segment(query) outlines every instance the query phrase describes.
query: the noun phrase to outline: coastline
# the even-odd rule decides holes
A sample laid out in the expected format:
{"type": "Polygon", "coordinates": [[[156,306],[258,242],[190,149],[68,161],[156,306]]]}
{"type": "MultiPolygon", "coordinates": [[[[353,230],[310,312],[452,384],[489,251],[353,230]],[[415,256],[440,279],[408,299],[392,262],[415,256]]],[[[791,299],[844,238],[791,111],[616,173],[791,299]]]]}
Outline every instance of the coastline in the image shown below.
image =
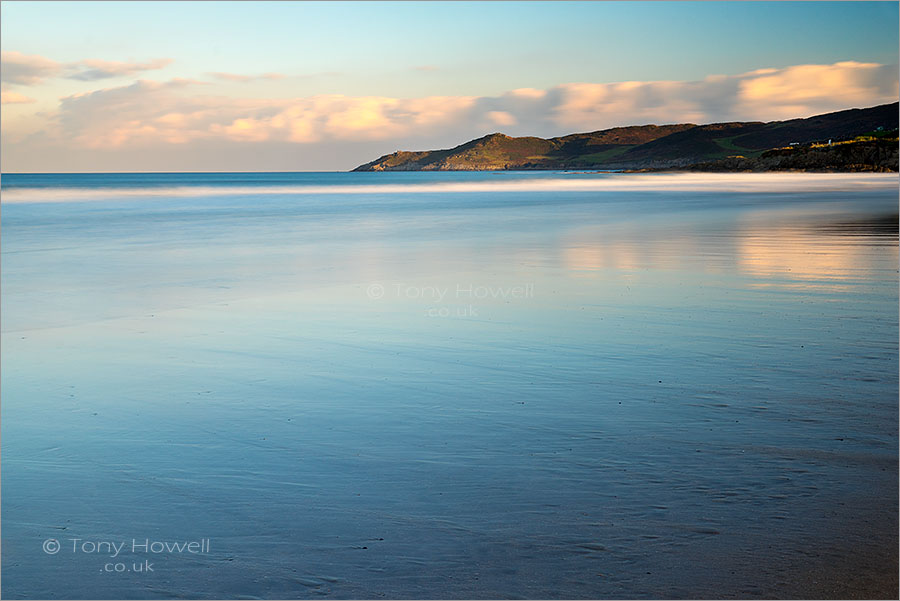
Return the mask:
{"type": "Polygon", "coordinates": [[[766,171],[855,172],[867,171],[886,172],[898,171],[898,104],[894,103],[862,109],[853,109],[785,121],[716,123],[704,125],[689,123],[666,125],[634,125],[545,139],[533,136],[513,137],[500,133],[492,133],[448,149],[416,151],[397,151],[356,167],[353,171],[400,171],[613,170],[647,171],[674,170],[721,172],[766,171]]]}

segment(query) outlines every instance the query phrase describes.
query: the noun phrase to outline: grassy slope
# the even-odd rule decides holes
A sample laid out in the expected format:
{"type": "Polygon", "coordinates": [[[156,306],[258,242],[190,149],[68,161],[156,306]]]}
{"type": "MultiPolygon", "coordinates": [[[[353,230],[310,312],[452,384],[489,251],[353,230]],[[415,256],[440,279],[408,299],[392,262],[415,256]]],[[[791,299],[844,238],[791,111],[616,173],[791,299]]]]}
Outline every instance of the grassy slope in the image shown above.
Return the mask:
{"type": "Polygon", "coordinates": [[[856,140],[832,144],[812,144],[794,147],[783,147],[765,151],[754,157],[732,157],[714,161],[700,162],[684,168],[699,171],[787,171],[791,170],[814,171],[865,171],[886,172],[898,170],[898,141],[895,130],[893,137],[862,137],[856,140]]]}
{"type": "Polygon", "coordinates": [[[866,109],[856,109],[781,122],[739,122],[704,125],[682,124],[658,126],[654,125],[623,127],[546,139],[531,137],[514,138],[500,134],[492,134],[450,149],[431,151],[393,153],[361,166],[355,170],[473,170],[654,167],[683,166],[705,161],[719,160],[738,155],[756,159],[766,150],[787,145],[793,142],[808,143],[814,141],[843,140],[877,128],[896,129],[898,120],[898,103],[866,109]]]}

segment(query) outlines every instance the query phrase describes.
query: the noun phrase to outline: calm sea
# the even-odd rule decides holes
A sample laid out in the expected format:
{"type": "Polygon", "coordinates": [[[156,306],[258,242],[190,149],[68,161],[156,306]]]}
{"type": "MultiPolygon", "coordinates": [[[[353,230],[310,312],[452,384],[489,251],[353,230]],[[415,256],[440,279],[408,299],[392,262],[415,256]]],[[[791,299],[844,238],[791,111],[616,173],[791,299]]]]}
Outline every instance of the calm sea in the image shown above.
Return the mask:
{"type": "Polygon", "coordinates": [[[891,596],[897,592],[898,306],[897,175],[503,173],[295,173],[3,175],[2,185],[2,595],[11,598],[596,598],[891,596]]]}

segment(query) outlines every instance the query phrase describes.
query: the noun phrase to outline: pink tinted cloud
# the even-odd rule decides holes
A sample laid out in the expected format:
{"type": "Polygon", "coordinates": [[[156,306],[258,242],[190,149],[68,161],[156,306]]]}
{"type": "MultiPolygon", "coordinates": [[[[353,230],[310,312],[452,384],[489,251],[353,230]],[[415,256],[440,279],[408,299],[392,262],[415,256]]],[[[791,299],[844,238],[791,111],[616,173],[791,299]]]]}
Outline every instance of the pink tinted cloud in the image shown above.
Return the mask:
{"type": "Polygon", "coordinates": [[[36,99],[25,96],[21,94],[9,91],[2,91],[0,94],[0,104],[20,104],[35,103],[36,99]]]}
{"type": "Polygon", "coordinates": [[[159,58],[144,62],[134,62],[108,61],[96,59],[86,59],[68,66],[73,72],[66,76],[71,79],[89,81],[134,75],[145,71],[163,69],[175,60],[170,58],[159,58]]]}
{"type": "Polygon", "coordinates": [[[161,69],[174,62],[172,58],[159,58],[144,62],[127,61],[129,62],[90,59],[69,63],[61,63],[39,55],[28,55],[15,51],[4,51],[0,57],[2,72],[2,80],[5,85],[14,85],[33,86],[41,83],[48,78],[60,76],[75,80],[90,81],[110,78],[131,76],[145,71],[161,69]]]}
{"type": "Polygon", "coordinates": [[[895,67],[869,63],[843,62],[830,65],[800,65],[777,69],[764,69],[731,76],[711,76],[699,81],[665,81],[563,84],[546,90],[518,89],[496,96],[437,96],[413,98],[370,96],[322,95],[284,99],[242,98],[209,95],[195,80],[173,80],[165,83],[146,81],[63,98],[58,115],[58,140],[92,148],[115,148],[215,141],[291,144],[321,144],[381,141],[391,151],[401,142],[414,145],[416,140],[446,140],[448,146],[501,128],[512,135],[556,135],[632,124],[782,119],[897,101],[898,79],[895,67]]]}
{"type": "Polygon", "coordinates": [[[56,75],[62,70],[62,65],[56,61],[37,55],[28,55],[15,51],[3,51],[0,55],[0,72],[4,84],[33,85],[41,83],[45,79],[56,75]]]}

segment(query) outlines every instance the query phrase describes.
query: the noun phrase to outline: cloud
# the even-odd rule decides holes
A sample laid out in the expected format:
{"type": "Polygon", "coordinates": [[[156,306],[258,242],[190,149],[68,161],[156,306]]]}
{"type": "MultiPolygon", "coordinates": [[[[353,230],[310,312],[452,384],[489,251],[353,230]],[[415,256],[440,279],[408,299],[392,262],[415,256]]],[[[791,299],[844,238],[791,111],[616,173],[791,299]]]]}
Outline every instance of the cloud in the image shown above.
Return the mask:
{"type": "Polygon", "coordinates": [[[44,79],[54,76],[62,70],[62,64],[38,55],[28,55],[15,51],[3,51],[0,55],[0,71],[4,84],[35,85],[41,83],[44,79]]]}
{"type": "Polygon", "coordinates": [[[89,81],[134,75],[144,71],[161,69],[174,62],[172,58],[157,58],[144,63],[133,62],[108,61],[96,59],[88,59],[69,65],[70,69],[75,71],[65,77],[76,80],[89,81]]]}
{"type": "MultiPolygon", "coordinates": [[[[786,119],[845,109],[894,102],[898,97],[897,67],[871,63],[842,62],[829,65],[806,65],[761,69],[737,75],[713,75],[697,81],[638,81],[607,83],[567,83],[544,90],[521,88],[495,96],[435,96],[415,98],[332,95],[269,99],[211,95],[214,87],[195,80],[140,81],[62,98],[57,114],[44,122],[42,144],[52,140],[58,147],[111,151],[186,148],[215,148],[216,143],[243,150],[251,162],[273,149],[306,147],[311,158],[329,151],[336,161],[347,160],[362,148],[370,157],[400,149],[446,148],[497,130],[512,135],[552,136],[634,124],[786,119]]],[[[24,139],[25,133],[9,131],[6,139],[24,139]]]]}
{"type": "Polygon", "coordinates": [[[14,92],[6,91],[2,91],[0,94],[0,104],[23,104],[36,102],[35,99],[14,92]]]}
{"type": "Polygon", "coordinates": [[[248,82],[263,79],[274,80],[283,79],[285,75],[278,73],[266,73],[258,75],[245,75],[222,72],[211,72],[207,74],[221,80],[237,82],[248,82]]]}
{"type": "Polygon", "coordinates": [[[212,115],[221,113],[214,100],[203,96],[182,96],[184,90],[201,88],[206,83],[194,80],[174,79],[164,83],[140,80],[130,85],[69,96],[62,99],[56,120],[60,127],[60,138],[88,148],[116,148],[126,144],[160,143],[177,144],[197,138],[196,132],[208,129],[212,115]]]}
{"type": "Polygon", "coordinates": [[[29,86],[39,85],[47,78],[61,76],[76,80],[89,81],[134,75],[143,71],[161,69],[174,62],[172,58],[157,58],[144,63],[134,62],[108,61],[96,59],[87,59],[71,63],[62,63],[37,55],[28,55],[15,51],[2,51],[2,83],[29,86]]]}
{"type": "Polygon", "coordinates": [[[440,70],[440,68],[434,65],[427,64],[423,65],[414,66],[413,69],[414,70],[422,72],[435,72],[440,70]]]}
{"type": "Polygon", "coordinates": [[[673,81],[627,82],[604,84],[565,84],[549,91],[559,97],[552,109],[556,123],[570,127],[604,128],[619,124],[621,116],[627,115],[630,123],[672,122],[679,121],[701,123],[736,120],[781,120],[855,107],[861,107],[898,101],[898,78],[896,66],[848,61],[827,65],[800,65],[777,69],[762,69],[732,76],[713,75],[699,81],[673,81]]]}
{"type": "Polygon", "coordinates": [[[736,110],[752,112],[758,104],[766,107],[767,114],[774,115],[776,119],[788,119],[797,116],[797,111],[819,112],[829,110],[835,105],[847,107],[871,104],[873,98],[886,102],[896,101],[898,97],[898,81],[897,66],[846,61],[828,65],[798,65],[779,70],[761,70],[747,74],[741,79],[736,110]]]}
{"type": "Polygon", "coordinates": [[[232,97],[199,95],[194,92],[203,83],[191,80],[174,80],[164,83],[142,80],[128,86],[110,88],[62,98],[58,118],[64,137],[89,148],[101,148],[164,143],[180,144],[203,139],[222,139],[230,141],[312,143],[328,140],[377,140],[408,135],[413,131],[423,133],[450,126],[475,102],[471,97],[435,97],[412,99],[326,95],[292,99],[237,99],[232,97]]]}
{"type": "Polygon", "coordinates": [[[399,99],[384,97],[351,97],[340,95],[324,95],[290,100],[276,112],[237,119],[230,123],[214,124],[209,132],[233,140],[262,141],[287,141],[297,143],[314,143],[328,140],[361,141],[390,139],[408,136],[414,132],[422,136],[450,126],[463,117],[476,99],[469,97],[432,97],[413,99],[399,99]]]}
{"type": "Polygon", "coordinates": [[[486,113],[487,119],[498,126],[509,126],[517,124],[517,120],[513,115],[508,112],[502,111],[490,111],[486,113]]]}

